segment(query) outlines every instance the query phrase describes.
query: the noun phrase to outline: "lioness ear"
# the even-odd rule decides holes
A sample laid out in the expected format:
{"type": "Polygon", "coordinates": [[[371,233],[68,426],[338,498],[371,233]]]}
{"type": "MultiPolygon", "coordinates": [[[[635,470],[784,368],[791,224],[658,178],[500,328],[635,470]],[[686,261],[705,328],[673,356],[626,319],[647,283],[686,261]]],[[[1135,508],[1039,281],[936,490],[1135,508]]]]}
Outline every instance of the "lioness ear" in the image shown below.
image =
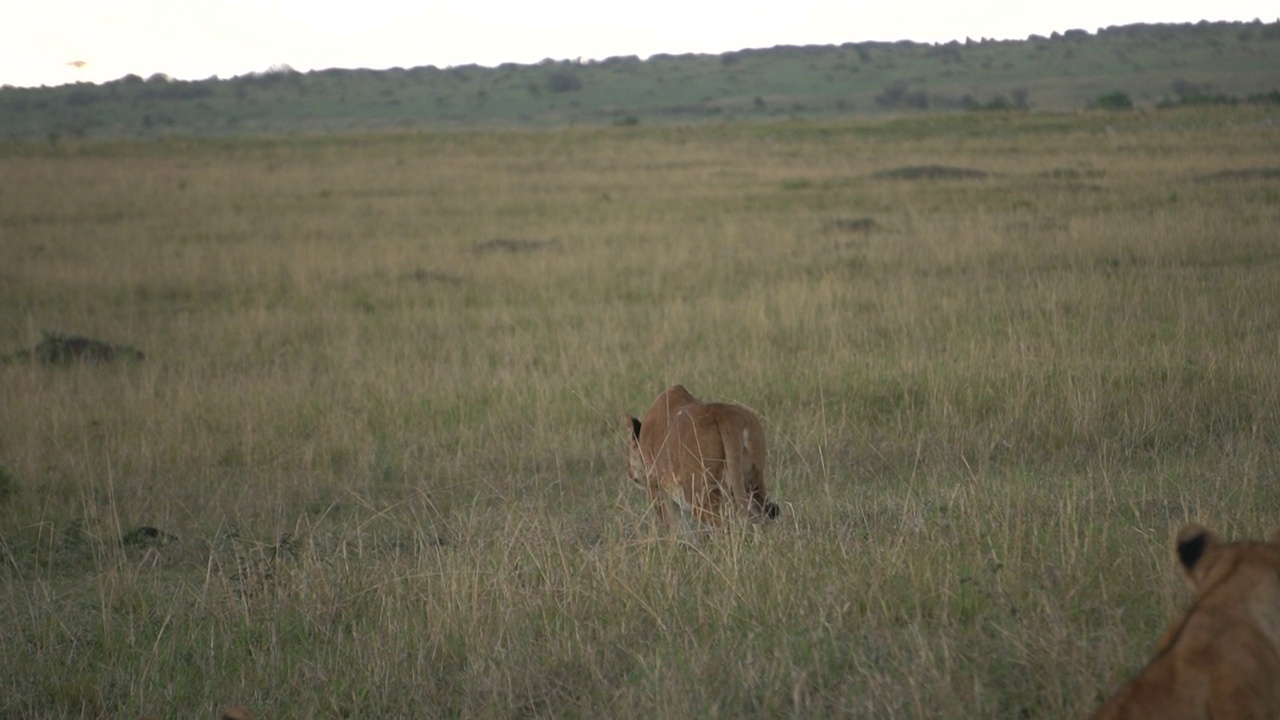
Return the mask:
{"type": "Polygon", "coordinates": [[[1216,542],[1216,536],[1199,524],[1191,523],[1180,530],[1177,537],[1177,553],[1184,570],[1189,573],[1200,559],[1208,547],[1216,542]]]}
{"type": "Polygon", "coordinates": [[[641,421],[637,418],[633,416],[627,416],[631,429],[633,438],[638,440],[641,429],[641,421]]]}

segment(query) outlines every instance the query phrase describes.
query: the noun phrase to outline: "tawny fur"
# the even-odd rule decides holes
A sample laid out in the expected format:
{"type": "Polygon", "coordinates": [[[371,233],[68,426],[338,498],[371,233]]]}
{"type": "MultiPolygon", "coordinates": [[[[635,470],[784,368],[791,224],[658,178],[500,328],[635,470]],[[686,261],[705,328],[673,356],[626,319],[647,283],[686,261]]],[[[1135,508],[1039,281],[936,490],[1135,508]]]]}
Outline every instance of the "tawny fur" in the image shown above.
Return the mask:
{"type": "Polygon", "coordinates": [[[779,507],[768,499],[765,481],[767,451],[763,427],[756,414],[741,406],[725,403],[705,403],[692,396],[682,385],[674,385],[658,396],[642,420],[629,415],[626,420],[628,440],[628,468],[631,479],[643,487],[662,524],[669,528],[674,514],[684,505],[698,521],[708,526],[718,526],[726,519],[730,506],[754,522],[778,516],[779,507]]]}
{"type": "Polygon", "coordinates": [[[1247,718],[1280,718],[1280,530],[1266,542],[1222,543],[1213,533],[1194,523],[1181,529],[1176,546],[1187,579],[1196,593],[1193,606],[1163,633],[1157,644],[1156,655],[1140,674],[1125,684],[1094,716],[1095,720],[1135,720],[1142,719],[1183,720],[1235,720],[1247,718]]]}

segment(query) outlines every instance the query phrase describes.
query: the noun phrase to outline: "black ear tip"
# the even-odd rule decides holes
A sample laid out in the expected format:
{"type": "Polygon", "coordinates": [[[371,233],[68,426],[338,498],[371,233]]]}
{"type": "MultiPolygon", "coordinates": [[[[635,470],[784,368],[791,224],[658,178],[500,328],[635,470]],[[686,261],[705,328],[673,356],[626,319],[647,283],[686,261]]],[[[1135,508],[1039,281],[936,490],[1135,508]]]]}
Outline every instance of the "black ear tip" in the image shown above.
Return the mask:
{"type": "Polygon", "coordinates": [[[1188,536],[1180,537],[1177,546],[1177,552],[1180,561],[1184,568],[1192,568],[1202,556],[1208,544],[1208,532],[1202,529],[1198,532],[1193,533],[1188,536]]]}
{"type": "Polygon", "coordinates": [[[776,503],[770,502],[765,505],[765,515],[769,520],[776,519],[780,513],[780,508],[776,503]]]}
{"type": "Polygon", "coordinates": [[[631,415],[629,418],[631,422],[633,435],[638,438],[640,434],[641,428],[641,421],[637,418],[631,415]]]}

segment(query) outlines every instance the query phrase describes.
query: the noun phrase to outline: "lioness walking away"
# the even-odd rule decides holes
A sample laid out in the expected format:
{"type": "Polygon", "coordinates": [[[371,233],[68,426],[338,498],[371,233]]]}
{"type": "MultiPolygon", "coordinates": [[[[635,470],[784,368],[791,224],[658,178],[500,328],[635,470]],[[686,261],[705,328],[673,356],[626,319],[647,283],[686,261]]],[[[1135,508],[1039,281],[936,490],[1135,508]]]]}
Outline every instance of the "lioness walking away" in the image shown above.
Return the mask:
{"type": "Polygon", "coordinates": [[[670,527],[672,512],[688,511],[700,522],[713,527],[724,522],[730,505],[753,521],[776,518],[779,513],[778,505],[769,501],[765,483],[767,453],[763,428],[759,419],[753,412],[739,405],[723,403],[705,403],[692,396],[682,385],[674,385],[658,396],[642,420],[628,415],[628,471],[631,479],[646,490],[650,503],[664,527],[670,527]]]}
{"type": "Polygon", "coordinates": [[[1191,609],[1167,628],[1157,643],[1156,655],[1139,675],[1122,687],[1094,716],[1094,720],[1144,719],[1181,720],[1236,720],[1246,718],[1280,718],[1280,530],[1266,542],[1221,542],[1215,534],[1194,523],[1183,528],[1177,537],[1177,554],[1196,597],[1191,609]]]}

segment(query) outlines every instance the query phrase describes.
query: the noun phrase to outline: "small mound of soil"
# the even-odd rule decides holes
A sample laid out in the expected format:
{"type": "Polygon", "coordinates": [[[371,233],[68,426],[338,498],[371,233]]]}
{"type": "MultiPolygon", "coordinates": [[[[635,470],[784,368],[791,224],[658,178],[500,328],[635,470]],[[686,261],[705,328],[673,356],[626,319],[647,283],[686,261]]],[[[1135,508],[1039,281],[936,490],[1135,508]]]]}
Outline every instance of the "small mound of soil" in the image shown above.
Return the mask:
{"type": "Polygon", "coordinates": [[[176,536],[172,534],[151,526],[141,526],[123,534],[121,541],[124,546],[159,546],[166,545],[177,540],[176,536]]]}
{"type": "Polygon", "coordinates": [[[523,238],[495,238],[477,243],[472,247],[477,254],[485,254],[497,252],[516,253],[536,251],[553,247],[558,243],[554,240],[550,240],[523,238]]]}
{"type": "Polygon", "coordinates": [[[876,220],[870,217],[841,217],[830,220],[826,226],[828,230],[834,231],[860,233],[869,233],[880,228],[876,220]]]}
{"type": "Polygon", "coordinates": [[[434,283],[454,285],[459,284],[461,281],[459,277],[445,272],[425,269],[418,269],[405,273],[400,277],[405,280],[423,283],[434,283]]]}
{"type": "Polygon", "coordinates": [[[119,360],[136,361],[144,359],[144,353],[129,346],[119,345],[80,336],[45,333],[44,337],[34,348],[20,350],[3,359],[8,362],[34,361],[46,365],[66,365],[81,362],[105,363],[119,360]]]}
{"type": "Polygon", "coordinates": [[[920,166],[906,166],[878,171],[871,174],[872,178],[888,180],[925,180],[948,179],[973,179],[989,177],[989,172],[970,168],[936,165],[922,165],[920,166]]]}
{"type": "Polygon", "coordinates": [[[1280,168],[1245,168],[1241,169],[1229,169],[1196,176],[1196,181],[1205,182],[1219,180],[1279,179],[1280,179],[1280,168]]]}

